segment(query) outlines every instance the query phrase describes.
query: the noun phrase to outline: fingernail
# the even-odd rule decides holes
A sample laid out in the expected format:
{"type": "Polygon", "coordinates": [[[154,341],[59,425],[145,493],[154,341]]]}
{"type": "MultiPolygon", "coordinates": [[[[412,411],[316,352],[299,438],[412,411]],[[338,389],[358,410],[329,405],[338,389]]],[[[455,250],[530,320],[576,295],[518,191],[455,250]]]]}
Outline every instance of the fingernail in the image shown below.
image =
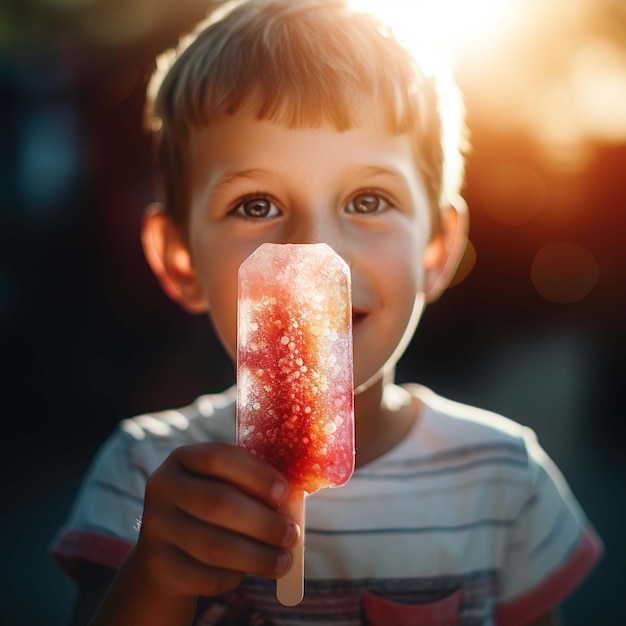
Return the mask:
{"type": "Polygon", "coordinates": [[[281,542],[281,546],[287,548],[291,547],[295,542],[299,535],[299,527],[294,523],[290,523],[286,530],[281,542]]]}
{"type": "Polygon", "coordinates": [[[289,553],[283,553],[277,558],[275,566],[275,573],[278,575],[285,573],[289,567],[291,563],[291,558],[289,553]]]}
{"type": "Polygon", "coordinates": [[[270,497],[279,504],[286,497],[288,490],[288,485],[281,481],[276,481],[272,486],[270,490],[270,497]]]}

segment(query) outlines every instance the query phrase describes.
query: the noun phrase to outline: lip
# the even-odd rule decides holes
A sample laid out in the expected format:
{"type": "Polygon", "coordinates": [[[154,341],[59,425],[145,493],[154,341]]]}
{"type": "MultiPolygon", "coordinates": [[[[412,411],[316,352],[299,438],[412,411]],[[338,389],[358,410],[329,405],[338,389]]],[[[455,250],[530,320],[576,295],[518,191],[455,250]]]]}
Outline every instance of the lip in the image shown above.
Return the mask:
{"type": "Polygon", "coordinates": [[[364,319],[365,319],[367,315],[366,313],[361,311],[353,310],[352,313],[352,324],[353,328],[361,324],[364,319]]]}

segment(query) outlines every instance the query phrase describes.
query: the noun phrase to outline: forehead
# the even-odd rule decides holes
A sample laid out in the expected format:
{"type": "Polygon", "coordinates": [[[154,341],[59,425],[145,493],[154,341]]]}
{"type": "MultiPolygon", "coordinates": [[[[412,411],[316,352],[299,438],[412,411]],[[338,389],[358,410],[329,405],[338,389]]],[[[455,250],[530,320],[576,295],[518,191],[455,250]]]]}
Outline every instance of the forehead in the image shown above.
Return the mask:
{"type": "Polygon", "coordinates": [[[189,136],[189,172],[192,185],[202,184],[243,172],[255,170],[276,170],[283,178],[318,179],[330,179],[342,173],[353,174],[358,171],[386,170],[415,184],[423,186],[414,159],[413,141],[409,133],[392,133],[381,119],[365,106],[356,113],[354,126],[341,132],[326,124],[315,127],[290,127],[274,121],[257,119],[250,111],[243,109],[234,114],[221,113],[208,125],[199,127],[189,136]]]}

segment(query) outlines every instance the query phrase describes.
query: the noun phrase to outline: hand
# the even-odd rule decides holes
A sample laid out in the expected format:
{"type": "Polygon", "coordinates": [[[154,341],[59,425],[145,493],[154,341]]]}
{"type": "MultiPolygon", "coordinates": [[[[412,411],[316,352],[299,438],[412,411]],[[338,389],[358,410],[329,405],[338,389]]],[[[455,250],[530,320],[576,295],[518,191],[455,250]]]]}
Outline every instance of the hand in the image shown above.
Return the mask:
{"type": "Polygon", "coordinates": [[[288,483],[278,471],[248,452],[229,444],[205,443],[180,447],[175,450],[148,480],[141,529],[134,556],[141,571],[168,594],[215,596],[236,587],[247,573],[273,578],[279,577],[289,569],[290,561],[288,550],[296,541],[300,531],[296,523],[276,509],[289,493],[288,483]]]}

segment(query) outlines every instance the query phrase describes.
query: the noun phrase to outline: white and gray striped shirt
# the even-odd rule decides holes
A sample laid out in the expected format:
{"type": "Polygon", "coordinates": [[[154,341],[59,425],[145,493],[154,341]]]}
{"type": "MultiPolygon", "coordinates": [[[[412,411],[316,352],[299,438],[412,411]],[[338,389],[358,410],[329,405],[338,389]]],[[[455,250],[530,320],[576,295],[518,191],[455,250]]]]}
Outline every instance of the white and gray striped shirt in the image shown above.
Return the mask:
{"type": "MultiPolygon", "coordinates": [[[[249,576],[232,595],[200,601],[196,624],[249,624],[354,626],[358,624],[499,625],[520,625],[556,605],[578,585],[601,554],[601,544],[557,468],[540,447],[532,431],[498,415],[446,400],[417,385],[405,386],[424,406],[414,428],[400,444],[373,462],[357,469],[348,483],[341,488],[321,490],[306,500],[305,599],[297,607],[284,607],[275,600],[274,582],[249,576]]],[[[74,577],[81,559],[116,568],[136,539],[135,520],[141,516],[146,479],[176,446],[211,440],[235,442],[235,389],[220,394],[203,396],[186,408],[126,419],[100,450],[84,482],[66,527],[61,530],[52,553],[74,577]]]]}

